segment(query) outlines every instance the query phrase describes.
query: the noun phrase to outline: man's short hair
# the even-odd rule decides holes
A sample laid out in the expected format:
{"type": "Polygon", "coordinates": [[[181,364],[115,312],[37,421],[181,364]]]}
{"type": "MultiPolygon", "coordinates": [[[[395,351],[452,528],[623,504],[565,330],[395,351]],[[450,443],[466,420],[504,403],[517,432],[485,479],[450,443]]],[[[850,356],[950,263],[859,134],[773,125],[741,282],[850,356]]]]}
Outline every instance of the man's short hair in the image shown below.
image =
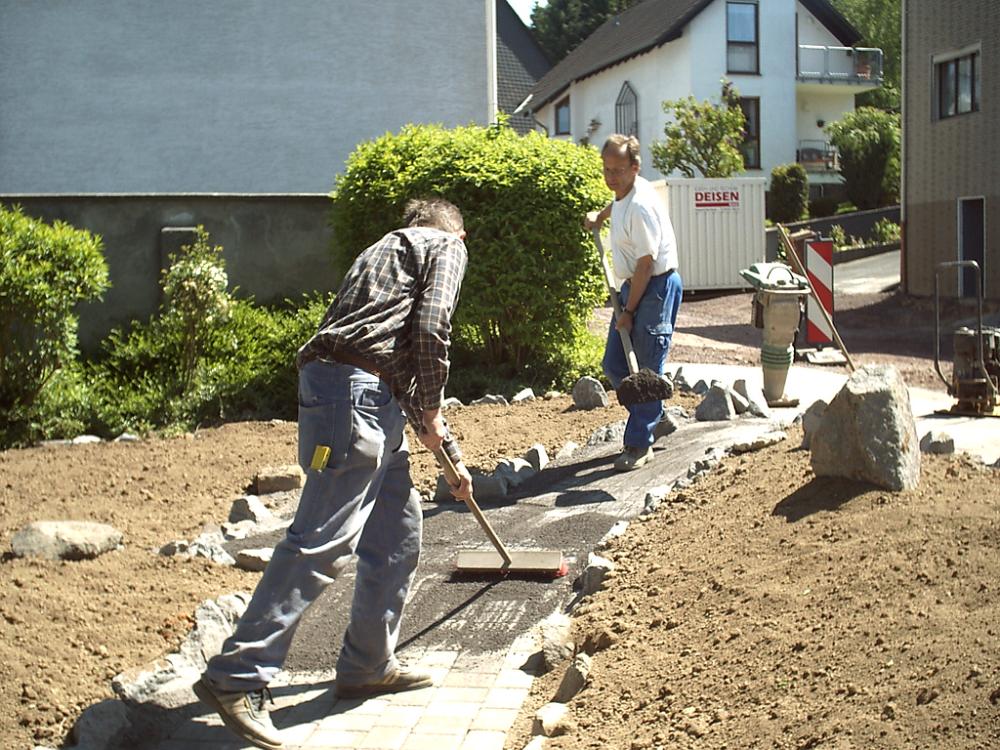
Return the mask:
{"type": "Polygon", "coordinates": [[[409,227],[433,227],[448,232],[457,234],[464,231],[464,225],[463,218],[458,208],[447,200],[440,198],[424,198],[408,200],[404,208],[404,224],[409,227]]]}
{"type": "Polygon", "coordinates": [[[640,145],[638,139],[632,135],[625,135],[616,133],[609,136],[601,150],[602,157],[607,151],[612,150],[620,156],[628,156],[630,163],[641,167],[641,158],[640,145]]]}

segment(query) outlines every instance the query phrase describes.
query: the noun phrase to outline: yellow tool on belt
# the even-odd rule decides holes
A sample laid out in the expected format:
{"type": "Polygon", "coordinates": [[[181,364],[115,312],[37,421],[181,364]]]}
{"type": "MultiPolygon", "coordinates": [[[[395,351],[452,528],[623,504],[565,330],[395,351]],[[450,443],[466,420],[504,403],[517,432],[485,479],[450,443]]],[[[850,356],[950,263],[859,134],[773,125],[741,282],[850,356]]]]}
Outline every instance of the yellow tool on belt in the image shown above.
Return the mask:
{"type": "Polygon", "coordinates": [[[310,464],[310,468],[317,471],[322,471],[327,466],[331,453],[331,448],[323,445],[317,445],[314,451],[312,459],[310,464]]]}

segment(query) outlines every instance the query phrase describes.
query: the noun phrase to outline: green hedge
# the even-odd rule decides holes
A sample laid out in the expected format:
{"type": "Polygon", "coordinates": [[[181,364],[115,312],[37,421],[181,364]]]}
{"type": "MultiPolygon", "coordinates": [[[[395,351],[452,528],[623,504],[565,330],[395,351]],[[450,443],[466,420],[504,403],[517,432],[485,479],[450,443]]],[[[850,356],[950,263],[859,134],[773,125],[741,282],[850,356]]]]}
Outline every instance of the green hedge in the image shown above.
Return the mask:
{"type": "Polygon", "coordinates": [[[44,387],[62,367],[73,361],[77,353],[77,304],[96,299],[108,288],[108,269],[103,255],[100,237],[58,221],[51,224],[29,217],[19,207],[7,208],[0,206],[0,446],[30,439],[33,423],[37,421],[37,400],[44,387]]]}
{"type": "Polygon", "coordinates": [[[796,162],[777,166],[772,169],[768,205],[769,218],[776,223],[787,223],[809,218],[808,179],[804,167],[796,162]]]}
{"type": "MultiPolygon", "coordinates": [[[[603,183],[600,158],[597,150],[533,133],[521,137],[503,124],[490,127],[406,126],[400,131],[357,146],[335,184],[331,220],[335,239],[334,258],[342,272],[363,249],[399,225],[404,203],[413,197],[441,196],[455,203],[464,214],[469,263],[455,320],[456,363],[469,360],[496,382],[566,385],[570,372],[579,368],[580,348],[589,348],[585,323],[605,294],[592,240],[581,224],[585,212],[605,206],[612,196],[603,183]]],[[[598,366],[589,355],[583,368],[592,371],[598,366]]]]}

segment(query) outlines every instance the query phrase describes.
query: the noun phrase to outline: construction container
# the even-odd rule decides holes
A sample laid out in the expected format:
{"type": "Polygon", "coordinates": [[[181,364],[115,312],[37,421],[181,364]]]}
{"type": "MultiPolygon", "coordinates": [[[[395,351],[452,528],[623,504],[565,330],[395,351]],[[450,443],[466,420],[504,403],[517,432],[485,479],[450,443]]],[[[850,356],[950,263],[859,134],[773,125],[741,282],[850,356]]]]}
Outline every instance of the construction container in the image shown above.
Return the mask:
{"type": "Polygon", "coordinates": [[[740,274],[740,270],[765,260],[765,198],[766,180],[762,178],[701,179],[669,178],[651,183],[666,205],[677,240],[680,271],[686,291],[748,288],[748,283],[740,274]]]}

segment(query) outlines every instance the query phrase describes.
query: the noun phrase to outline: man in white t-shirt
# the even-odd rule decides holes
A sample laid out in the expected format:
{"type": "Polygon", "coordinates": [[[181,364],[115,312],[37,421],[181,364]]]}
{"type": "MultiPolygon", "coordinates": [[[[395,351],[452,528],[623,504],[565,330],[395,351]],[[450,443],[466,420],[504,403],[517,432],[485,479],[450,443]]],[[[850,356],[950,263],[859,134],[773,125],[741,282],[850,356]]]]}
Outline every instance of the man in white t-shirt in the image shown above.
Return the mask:
{"type": "MultiPolygon", "coordinates": [[[[629,372],[619,331],[629,331],[639,366],[663,374],[683,290],[679,272],[676,240],[667,212],[649,182],[638,175],[641,166],[640,145],[635,137],[616,134],[609,137],[602,150],[603,171],[605,182],[615,195],[615,200],[602,211],[588,214],[585,222],[589,228],[598,227],[610,216],[612,264],[615,274],[621,282],[620,300],[623,311],[621,318],[611,323],[603,361],[604,372],[616,389],[629,372]]],[[[662,401],[630,405],[622,454],[615,460],[615,468],[624,471],[635,469],[647,463],[652,454],[653,430],[663,414],[662,401]]]]}

